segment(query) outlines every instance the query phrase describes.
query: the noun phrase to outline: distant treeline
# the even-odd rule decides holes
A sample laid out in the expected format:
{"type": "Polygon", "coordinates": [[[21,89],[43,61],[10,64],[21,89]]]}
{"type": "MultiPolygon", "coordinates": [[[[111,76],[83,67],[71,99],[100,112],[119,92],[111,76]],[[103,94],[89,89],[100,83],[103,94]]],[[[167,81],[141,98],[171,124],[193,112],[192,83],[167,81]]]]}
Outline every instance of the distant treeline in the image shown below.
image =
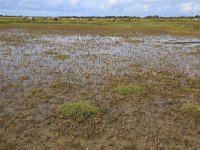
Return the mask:
{"type": "MultiPolygon", "coordinates": [[[[193,16],[177,16],[165,17],[157,15],[153,15],[155,16],[147,16],[143,17],[135,16],[57,16],[60,18],[100,18],[104,19],[107,18],[105,19],[112,18],[127,18],[138,19],[142,18],[140,19],[144,18],[148,19],[163,18],[170,19],[185,18],[187,19],[192,18],[200,18],[200,16],[199,15],[193,16]]],[[[0,17],[23,17],[22,15],[18,16],[4,15],[0,15],[0,17]]],[[[39,17],[52,17],[50,16],[36,16],[39,17]]]]}

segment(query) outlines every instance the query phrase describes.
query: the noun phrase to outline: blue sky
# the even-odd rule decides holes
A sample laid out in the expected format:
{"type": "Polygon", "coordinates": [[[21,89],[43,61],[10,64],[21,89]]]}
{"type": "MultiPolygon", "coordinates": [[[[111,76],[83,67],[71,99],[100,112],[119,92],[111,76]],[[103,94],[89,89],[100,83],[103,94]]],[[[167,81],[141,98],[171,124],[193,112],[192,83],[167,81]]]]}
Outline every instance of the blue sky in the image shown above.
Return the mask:
{"type": "Polygon", "coordinates": [[[17,15],[30,16],[28,15],[37,16],[108,16],[106,15],[113,16],[125,16],[123,15],[132,16],[145,16],[149,15],[172,16],[181,16],[200,15],[200,0],[0,0],[0,14],[5,15],[17,15]]]}

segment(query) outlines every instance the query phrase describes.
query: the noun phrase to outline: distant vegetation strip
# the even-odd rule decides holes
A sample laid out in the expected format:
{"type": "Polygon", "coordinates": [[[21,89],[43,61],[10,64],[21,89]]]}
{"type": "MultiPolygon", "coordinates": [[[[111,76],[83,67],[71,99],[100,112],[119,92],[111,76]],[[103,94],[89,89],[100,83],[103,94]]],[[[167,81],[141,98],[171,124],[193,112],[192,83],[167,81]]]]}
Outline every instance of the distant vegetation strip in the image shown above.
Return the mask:
{"type": "Polygon", "coordinates": [[[6,17],[2,16],[1,18],[0,16],[0,29],[4,27],[11,27],[9,28],[17,27],[21,28],[30,27],[39,27],[43,26],[50,27],[63,27],[67,27],[71,26],[76,27],[85,27],[98,28],[105,27],[120,30],[144,31],[156,32],[160,32],[172,34],[185,34],[200,35],[200,19],[199,17],[195,18],[66,18],[58,17],[60,18],[40,17],[35,17],[37,18],[29,17],[6,17]]]}

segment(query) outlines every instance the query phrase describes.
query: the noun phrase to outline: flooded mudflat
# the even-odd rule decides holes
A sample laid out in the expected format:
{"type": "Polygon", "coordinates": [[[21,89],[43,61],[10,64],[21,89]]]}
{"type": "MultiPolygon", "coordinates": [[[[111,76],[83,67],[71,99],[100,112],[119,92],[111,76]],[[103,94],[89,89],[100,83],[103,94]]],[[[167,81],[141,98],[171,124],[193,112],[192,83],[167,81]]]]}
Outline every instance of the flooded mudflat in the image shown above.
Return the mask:
{"type": "Polygon", "coordinates": [[[195,54],[199,46],[200,38],[185,37],[166,35],[156,35],[152,36],[139,33],[132,33],[125,36],[111,36],[68,34],[69,35],[57,34],[38,34],[30,33],[25,30],[10,30],[0,31],[0,116],[0,146],[4,149],[62,149],[71,150],[75,149],[92,150],[117,150],[170,149],[177,150],[200,149],[200,128],[199,124],[200,118],[200,56],[195,54]],[[76,102],[78,101],[87,101],[102,109],[103,113],[82,118],[67,118],[60,112],[60,108],[67,102],[76,102]],[[194,111],[185,111],[185,105],[192,104],[198,109],[194,111]]]}

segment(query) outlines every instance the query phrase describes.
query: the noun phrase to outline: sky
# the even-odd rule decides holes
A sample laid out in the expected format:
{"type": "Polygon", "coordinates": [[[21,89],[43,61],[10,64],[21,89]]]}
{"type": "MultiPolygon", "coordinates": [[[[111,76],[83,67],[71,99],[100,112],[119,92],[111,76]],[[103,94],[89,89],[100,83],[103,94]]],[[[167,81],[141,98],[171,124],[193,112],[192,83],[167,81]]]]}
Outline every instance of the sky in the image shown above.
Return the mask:
{"type": "Polygon", "coordinates": [[[169,16],[191,16],[200,15],[200,0],[0,0],[0,15],[12,15],[35,16],[138,16],[142,17],[150,15],[169,16]]]}

